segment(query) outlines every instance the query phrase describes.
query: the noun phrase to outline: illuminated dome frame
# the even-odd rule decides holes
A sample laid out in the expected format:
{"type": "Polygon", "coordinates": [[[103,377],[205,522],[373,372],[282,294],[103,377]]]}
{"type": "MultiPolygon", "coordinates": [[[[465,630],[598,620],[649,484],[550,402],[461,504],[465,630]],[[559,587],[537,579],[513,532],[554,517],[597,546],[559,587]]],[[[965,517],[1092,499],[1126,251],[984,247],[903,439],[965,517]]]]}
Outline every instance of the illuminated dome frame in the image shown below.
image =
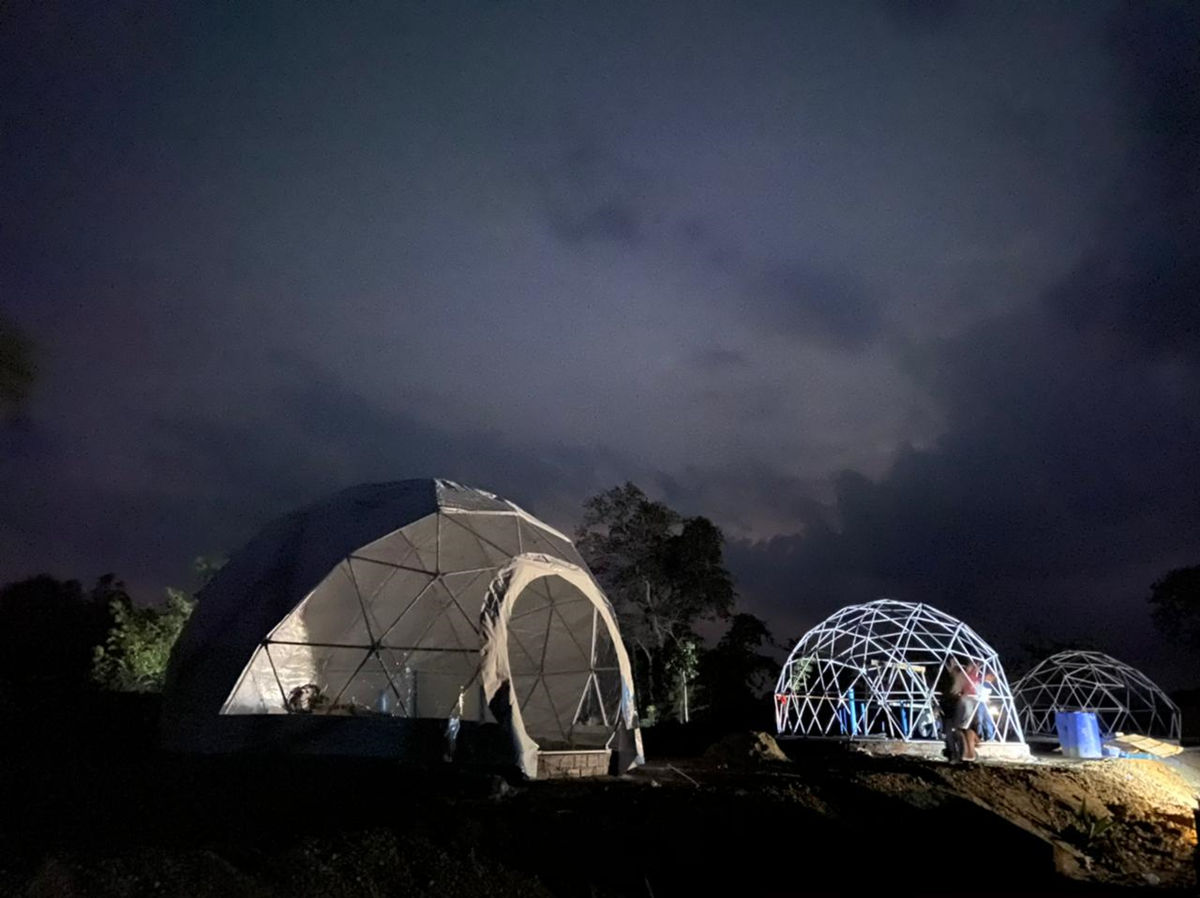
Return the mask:
{"type": "Polygon", "coordinates": [[[1096,714],[1103,737],[1120,732],[1178,741],[1181,733],[1181,717],[1179,708],[1158,686],[1139,670],[1102,652],[1079,650],[1067,650],[1050,656],[1039,663],[1015,684],[1014,692],[1022,726],[1032,739],[1058,740],[1054,713],[1064,711],[1084,711],[1096,714]]]}
{"type": "Polygon", "coordinates": [[[1025,743],[1009,685],[997,653],[966,624],[926,604],[883,599],[840,609],[805,634],[785,661],[775,692],[776,726],[780,736],[911,742],[941,742],[938,688],[952,659],[977,665],[991,687],[988,707],[994,730],[985,741],[1025,743]]]}

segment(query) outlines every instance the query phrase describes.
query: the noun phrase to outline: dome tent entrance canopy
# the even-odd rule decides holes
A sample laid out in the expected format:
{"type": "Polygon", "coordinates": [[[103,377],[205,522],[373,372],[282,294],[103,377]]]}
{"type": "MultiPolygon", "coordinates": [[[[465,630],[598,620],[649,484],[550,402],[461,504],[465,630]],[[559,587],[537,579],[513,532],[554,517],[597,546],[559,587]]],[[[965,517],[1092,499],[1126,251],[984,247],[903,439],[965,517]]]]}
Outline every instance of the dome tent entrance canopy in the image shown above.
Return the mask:
{"type": "Polygon", "coordinates": [[[1058,740],[1055,712],[1082,711],[1095,713],[1104,736],[1120,732],[1178,741],[1181,733],[1181,718],[1179,708],[1155,683],[1138,670],[1102,652],[1077,650],[1069,650],[1054,654],[1040,662],[1016,683],[1014,690],[1023,726],[1030,738],[1058,740]]]}
{"type": "Polygon", "coordinates": [[[938,686],[951,662],[976,664],[990,694],[984,704],[986,741],[1024,743],[1009,686],[996,652],[967,625],[928,605],[884,599],[842,608],[804,634],[785,662],[775,692],[776,727],[780,735],[908,742],[941,740],[938,686]]]}
{"type": "Polygon", "coordinates": [[[405,732],[437,725],[451,744],[473,727],[490,724],[507,735],[505,753],[529,775],[536,775],[538,749],[615,749],[622,769],[641,759],[630,668],[612,608],[568,538],[504,499],[450,482],[426,480],[357,487],[275,522],[233,559],[208,586],[172,657],[164,705],[165,737],[177,747],[216,750],[250,748],[273,739],[297,745],[296,729],[322,728],[321,750],[357,754],[365,720],[376,723],[397,754],[405,754],[405,732]]]}

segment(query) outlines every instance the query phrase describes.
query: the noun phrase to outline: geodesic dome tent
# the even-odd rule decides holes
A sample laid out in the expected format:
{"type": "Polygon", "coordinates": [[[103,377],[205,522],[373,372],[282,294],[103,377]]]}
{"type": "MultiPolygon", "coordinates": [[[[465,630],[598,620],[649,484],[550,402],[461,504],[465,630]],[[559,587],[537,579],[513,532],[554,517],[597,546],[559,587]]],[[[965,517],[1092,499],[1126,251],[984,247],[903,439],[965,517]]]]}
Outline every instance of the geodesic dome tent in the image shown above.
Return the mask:
{"type": "Polygon", "coordinates": [[[1014,691],[1023,727],[1030,738],[1057,740],[1055,713],[1070,711],[1092,712],[1096,715],[1102,734],[1108,736],[1119,732],[1179,741],[1181,731],[1180,709],[1158,686],[1140,671],[1102,652],[1067,649],[1044,659],[1016,683],[1014,691]]]}
{"type": "Polygon", "coordinates": [[[777,730],[780,735],[911,742],[941,740],[938,687],[950,661],[977,664],[990,692],[984,705],[993,726],[988,741],[1024,743],[1006,676],[996,652],[966,624],[928,605],[884,599],[840,609],[802,636],[784,664],[775,692],[777,730]]]}
{"type": "Polygon", "coordinates": [[[201,593],[196,611],[172,653],[164,702],[164,740],[173,749],[218,751],[278,747],[323,753],[417,756],[455,751],[479,732],[490,732],[492,745],[529,775],[536,775],[538,750],[616,750],[620,770],[640,761],[641,752],[629,660],[611,606],[569,539],[505,499],[447,481],[417,480],[357,487],[277,520],[237,554],[201,593]]]}

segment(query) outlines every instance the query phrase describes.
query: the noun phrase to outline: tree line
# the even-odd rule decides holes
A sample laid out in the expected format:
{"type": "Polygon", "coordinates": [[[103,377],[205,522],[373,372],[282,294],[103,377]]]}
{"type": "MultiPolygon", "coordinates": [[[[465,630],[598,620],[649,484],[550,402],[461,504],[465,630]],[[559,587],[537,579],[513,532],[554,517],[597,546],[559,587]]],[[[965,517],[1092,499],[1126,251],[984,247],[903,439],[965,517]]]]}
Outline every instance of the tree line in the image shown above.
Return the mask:
{"type": "MultiPolygon", "coordinates": [[[[769,727],[771,708],[769,701],[782,650],[762,620],[738,607],[738,596],[724,559],[724,537],[719,527],[703,516],[685,516],[628,482],[586,499],[575,538],[577,547],[613,604],[631,660],[642,723],[705,721],[728,728],[769,727]],[[722,633],[710,646],[701,636],[701,629],[722,633]]],[[[108,573],[87,590],[76,580],[63,581],[44,574],[0,587],[0,708],[12,710],[79,700],[91,691],[160,692],[170,652],[197,603],[191,592],[170,587],[159,604],[136,604],[120,579],[108,573]]],[[[1199,565],[1170,571],[1151,585],[1148,596],[1154,621],[1168,637],[1200,650],[1200,569],[1199,565]]],[[[193,579],[201,587],[219,570],[222,560],[202,557],[194,562],[193,579]]]]}
{"type": "MultiPolygon", "coordinates": [[[[578,547],[613,604],[631,658],[639,709],[646,725],[665,720],[722,719],[732,724],[765,725],[764,710],[778,664],[771,651],[776,648],[764,621],[736,609],[736,592],[723,558],[724,536],[708,518],[684,516],[629,483],[588,498],[576,537],[578,547]],[[713,646],[706,646],[696,629],[707,622],[726,631],[713,646]]],[[[189,591],[169,587],[162,602],[137,604],[120,578],[108,573],[87,590],[78,580],[59,580],[45,574],[0,587],[0,701],[14,705],[71,703],[96,690],[154,693],[162,689],[170,653],[198,601],[189,591]]],[[[194,564],[194,578],[201,587],[219,570],[220,561],[200,557],[194,564]]]]}
{"type": "MultiPolygon", "coordinates": [[[[89,590],[77,580],[62,580],[43,574],[0,587],[0,707],[10,710],[69,707],[97,691],[158,693],[163,687],[169,655],[197,602],[185,589],[168,588],[163,602],[149,605],[135,603],[122,580],[111,573],[101,576],[89,590]]],[[[213,559],[199,558],[193,568],[202,586],[220,566],[213,559]]]]}

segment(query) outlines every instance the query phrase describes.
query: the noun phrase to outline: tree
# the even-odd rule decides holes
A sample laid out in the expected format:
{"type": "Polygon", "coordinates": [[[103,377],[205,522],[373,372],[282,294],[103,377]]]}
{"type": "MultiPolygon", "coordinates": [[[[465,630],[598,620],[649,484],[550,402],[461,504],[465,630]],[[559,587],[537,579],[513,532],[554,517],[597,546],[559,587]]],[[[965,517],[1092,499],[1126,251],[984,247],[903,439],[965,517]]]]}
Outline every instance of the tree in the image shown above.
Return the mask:
{"type": "Polygon", "coordinates": [[[109,604],[124,593],[124,585],[111,574],[101,577],[88,593],[77,580],[60,581],[44,574],[4,586],[0,591],[0,680],[6,693],[6,704],[26,709],[69,701],[89,688],[88,675],[92,647],[103,638],[110,621],[109,604]]]}
{"type": "Polygon", "coordinates": [[[210,555],[208,556],[198,556],[193,560],[192,567],[193,575],[197,583],[197,590],[203,589],[228,562],[228,557],[224,555],[210,555]]]}
{"type": "Polygon", "coordinates": [[[765,622],[751,614],[742,612],[733,616],[728,629],[715,646],[700,658],[698,680],[706,701],[706,716],[717,725],[731,729],[758,728],[769,724],[770,708],[769,700],[780,668],[779,660],[763,651],[777,647],[765,622]]]}
{"type": "MultiPolygon", "coordinates": [[[[162,689],[171,652],[196,605],[196,601],[183,590],[167,587],[165,602],[157,606],[136,606],[127,594],[115,596],[109,605],[113,623],[103,644],[95,647],[93,655],[92,678],[97,684],[114,691],[139,692],[156,692],[162,689]]],[[[203,587],[224,563],[224,559],[200,557],[193,562],[193,570],[203,587]]]]}
{"type": "Polygon", "coordinates": [[[128,692],[152,692],[161,691],[171,651],[196,604],[184,591],[167,587],[165,602],[160,606],[136,607],[127,595],[116,598],[109,604],[113,622],[103,645],[95,646],[92,676],[95,682],[107,689],[128,692]]]}
{"type": "Polygon", "coordinates": [[[1200,565],[1172,570],[1152,585],[1148,600],[1152,606],[1152,614],[1154,622],[1164,635],[1189,647],[1200,649],[1200,565]]]}
{"type": "Polygon", "coordinates": [[[27,398],[35,378],[35,369],[32,343],[13,325],[0,316],[0,412],[9,415],[17,413],[27,398]]]}
{"type": "Polygon", "coordinates": [[[678,641],[671,651],[665,664],[666,684],[672,709],[677,720],[688,723],[694,710],[697,698],[694,684],[698,674],[700,659],[700,641],[693,637],[684,637],[678,641]]]}
{"type": "Polygon", "coordinates": [[[695,638],[694,627],[699,621],[728,617],[735,597],[732,579],[722,560],[724,539],[720,529],[705,517],[685,517],[660,502],[651,501],[635,484],[627,483],[585,500],[583,521],[575,536],[578,548],[614,604],[625,640],[634,650],[635,681],[643,707],[652,719],[653,709],[669,699],[673,687],[666,667],[674,655],[695,638]]]}

